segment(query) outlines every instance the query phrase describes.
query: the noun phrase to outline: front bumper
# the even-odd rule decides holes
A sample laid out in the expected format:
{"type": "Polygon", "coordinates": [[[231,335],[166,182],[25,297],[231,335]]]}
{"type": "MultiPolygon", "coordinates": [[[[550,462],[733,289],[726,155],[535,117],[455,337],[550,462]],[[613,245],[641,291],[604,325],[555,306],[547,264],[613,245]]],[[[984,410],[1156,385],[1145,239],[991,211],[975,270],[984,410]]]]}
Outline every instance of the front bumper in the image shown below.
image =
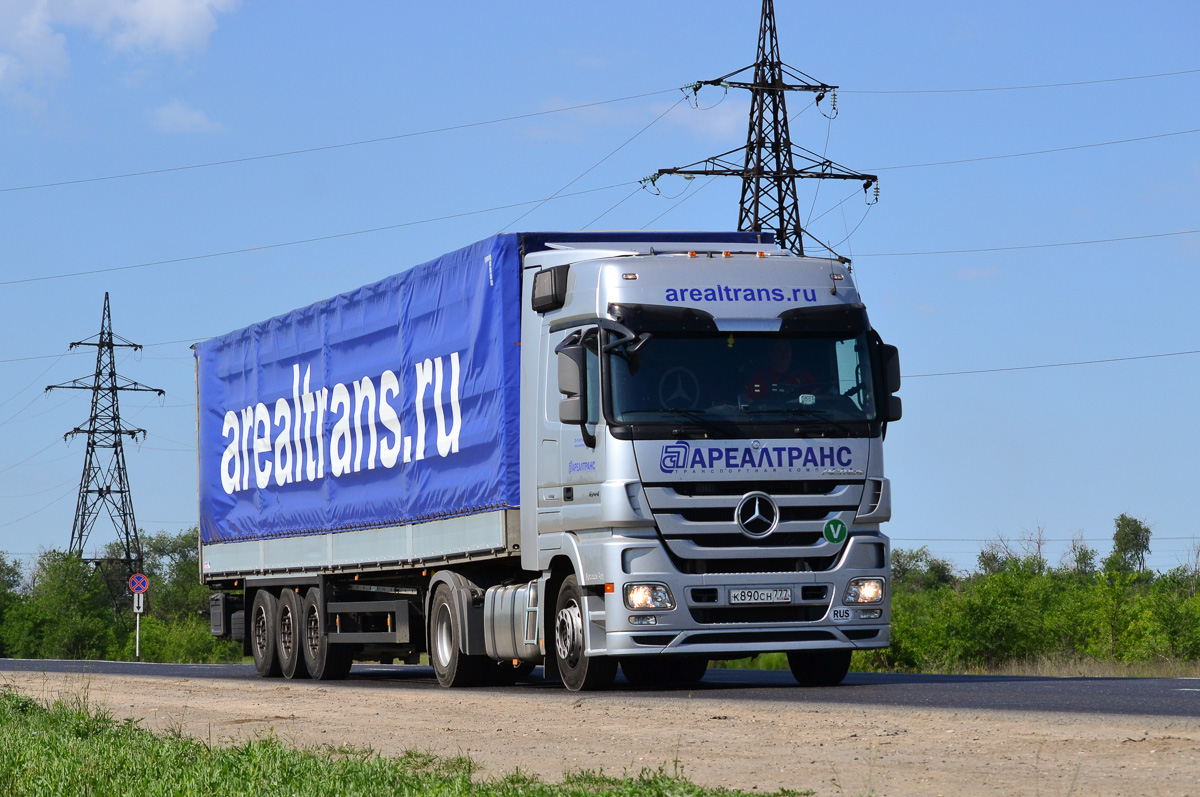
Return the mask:
{"type": "Polygon", "coordinates": [[[592,594],[588,599],[588,655],[630,656],[668,654],[706,655],[710,658],[738,658],[764,652],[830,648],[877,649],[890,645],[890,590],[886,586],[883,602],[870,605],[844,605],[844,593],[851,579],[874,575],[887,580],[889,556],[887,537],[877,534],[850,535],[835,565],[826,571],[686,574],[677,569],[657,539],[615,536],[590,543],[600,548],[584,553],[590,560],[603,559],[605,573],[616,579],[611,594],[592,594]],[[630,610],[624,605],[624,584],[652,582],[668,585],[676,602],[673,610],[630,610]],[[792,597],[789,603],[735,604],[729,599],[733,590],[773,588],[790,588],[792,597]],[[654,625],[634,625],[632,617],[654,616],[654,625]],[[833,619],[833,609],[850,609],[838,612],[839,619],[833,619]]]}

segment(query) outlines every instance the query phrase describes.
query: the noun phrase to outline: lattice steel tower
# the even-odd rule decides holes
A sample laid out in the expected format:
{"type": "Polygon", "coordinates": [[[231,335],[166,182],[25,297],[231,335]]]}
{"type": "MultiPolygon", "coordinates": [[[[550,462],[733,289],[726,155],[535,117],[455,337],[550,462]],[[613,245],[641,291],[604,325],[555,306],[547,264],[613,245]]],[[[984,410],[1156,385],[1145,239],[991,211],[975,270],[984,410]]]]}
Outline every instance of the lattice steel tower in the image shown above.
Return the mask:
{"type": "MultiPolygon", "coordinates": [[[[806,233],[801,224],[795,180],[803,178],[858,180],[863,182],[865,192],[878,183],[876,176],[852,171],[820,155],[791,143],[786,105],[786,91],[814,92],[817,104],[838,87],[818,82],[808,75],[783,63],[780,58],[773,0],[763,0],[757,59],[754,64],[712,80],[699,81],[695,86],[708,85],[747,89],[752,93],[747,145],[686,166],[659,170],[650,180],[666,174],[705,176],[734,176],[742,178],[738,229],[742,231],[774,230],[778,245],[799,254],[804,254],[803,237],[806,233]],[[754,76],[749,82],[735,78],[751,70],[754,76]]],[[[836,98],[834,94],[831,113],[836,115],[836,98]]]]}
{"type": "Polygon", "coordinates": [[[86,424],[66,433],[63,439],[80,434],[87,434],[85,459],[68,552],[81,555],[98,517],[106,512],[116,529],[123,556],[114,560],[88,560],[121,562],[129,572],[141,571],[142,555],[126,468],[122,439],[128,437],[133,440],[145,435],[144,429],[122,427],[117,396],[122,391],[154,392],[162,397],[164,391],[139,384],[116,374],[115,348],[140,350],[141,346],[112,333],[109,296],[106,291],[100,332],[97,336],[69,344],[71,350],[84,345],[97,348],[96,369],[94,375],[47,387],[46,391],[57,389],[79,389],[92,391],[91,414],[86,424]]]}

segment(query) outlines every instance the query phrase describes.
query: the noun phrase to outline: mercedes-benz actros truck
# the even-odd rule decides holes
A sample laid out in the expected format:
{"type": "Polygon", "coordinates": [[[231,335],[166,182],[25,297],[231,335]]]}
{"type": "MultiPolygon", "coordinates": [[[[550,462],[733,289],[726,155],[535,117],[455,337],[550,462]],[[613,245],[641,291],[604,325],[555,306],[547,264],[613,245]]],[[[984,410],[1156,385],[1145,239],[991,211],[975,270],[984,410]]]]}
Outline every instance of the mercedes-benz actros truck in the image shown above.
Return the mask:
{"type": "Polygon", "coordinates": [[[792,255],[761,233],[503,233],[355,290],[196,345],[201,579],[212,588],[211,632],[240,639],[263,677],[344,678],[354,661],[428,661],[444,687],[507,683],[537,666],[572,690],[606,688],[620,669],[630,684],[696,681],[711,661],[781,650],[801,685],[832,685],[845,678],[852,651],[887,647],[890,635],[889,540],[880,530],[892,511],[882,447],[887,427],[901,416],[899,361],[870,323],[847,262],[792,255]]]}

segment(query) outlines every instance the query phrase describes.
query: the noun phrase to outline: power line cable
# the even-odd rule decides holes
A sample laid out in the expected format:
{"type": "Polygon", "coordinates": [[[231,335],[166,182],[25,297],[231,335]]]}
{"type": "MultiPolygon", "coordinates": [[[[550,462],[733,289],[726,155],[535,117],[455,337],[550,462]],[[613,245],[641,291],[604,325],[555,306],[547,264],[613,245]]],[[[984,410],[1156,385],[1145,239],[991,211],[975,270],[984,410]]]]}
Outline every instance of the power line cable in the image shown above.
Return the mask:
{"type": "MultiPolygon", "coordinates": [[[[0,403],[0,407],[2,407],[23,393],[35,384],[42,380],[69,352],[64,352],[58,355],[48,355],[44,358],[54,357],[54,361],[49,366],[26,385],[11,395],[6,399],[0,403]]],[[[17,360],[4,360],[0,362],[12,362],[21,360],[44,359],[41,357],[17,358],[17,360]]]]}
{"type": "Polygon", "coordinates": [[[661,213],[656,216],[640,229],[644,230],[674,210],[712,184],[718,178],[714,177],[710,177],[694,191],[689,194],[686,189],[677,201],[661,213]]]}
{"type": "Polygon", "coordinates": [[[1173,137],[1200,133],[1200,128],[1116,140],[1015,153],[967,158],[943,161],[880,167],[875,167],[872,171],[882,171],[910,169],[949,165],[1033,156],[1102,147],[1173,137]]]}
{"type": "Polygon", "coordinates": [[[406,133],[294,150],[194,164],[95,177],[0,188],[0,193],[7,193],[115,180],[223,166],[361,146],[429,135],[566,112],[674,92],[681,89],[672,88],[611,99],[536,112],[526,113],[476,122],[447,126],[406,133]]]}
{"type": "Polygon", "coordinates": [[[627,201],[643,189],[640,185],[623,198],[586,224],[580,230],[586,230],[605,216],[627,201]]]}
{"type": "Polygon", "coordinates": [[[1200,229],[1193,229],[1171,232],[1087,240],[980,248],[968,249],[881,253],[861,253],[856,257],[896,257],[983,253],[1090,245],[1137,240],[1143,240],[1195,234],[1200,233],[1200,229]]]}
{"type": "Polygon", "coordinates": [[[49,492],[65,487],[69,484],[74,485],[78,485],[78,479],[74,477],[70,479],[48,488],[33,492],[26,492],[19,495],[4,495],[0,497],[6,500],[15,500],[43,494],[49,492]]]}
{"type": "Polygon", "coordinates": [[[0,364],[20,362],[36,360],[57,358],[60,359],[63,357],[75,354],[86,353],[82,350],[75,350],[62,353],[57,355],[53,354],[22,357],[4,359],[0,359],[0,364]]]}
{"type": "Polygon", "coordinates": [[[551,199],[560,199],[608,190],[635,184],[632,180],[620,183],[558,195],[544,199],[511,203],[499,206],[366,229],[296,240],[149,262],[35,277],[30,277],[0,281],[0,286],[55,280],[198,261],[233,255],[250,253],[357,236],[499,211],[534,204],[543,204],[551,199]]]}
{"type": "Polygon", "coordinates": [[[1044,369],[1143,360],[1193,355],[1200,354],[1200,350],[1184,351],[1110,358],[1021,366],[916,374],[905,374],[903,378],[907,379],[975,374],[980,374],[1044,369]]]}
{"type": "Polygon", "coordinates": [[[653,120],[647,124],[602,158],[570,181],[557,191],[500,229],[497,234],[501,233],[536,211],[546,203],[552,199],[558,198],[562,192],[602,164],[667,115],[686,100],[686,93],[653,120]]]}
{"type": "Polygon", "coordinates": [[[7,466],[0,469],[0,473],[3,473],[28,462],[42,453],[43,453],[59,443],[61,441],[55,440],[48,445],[20,461],[7,466]]]}
{"type": "Polygon", "coordinates": [[[30,513],[21,517],[14,519],[0,525],[0,528],[5,528],[27,519],[44,511],[63,501],[74,493],[74,489],[63,494],[49,503],[30,513]]]}
{"type": "Polygon", "coordinates": [[[879,95],[896,94],[941,94],[964,93],[997,92],[1069,87],[1135,81],[1194,74],[1200,73],[1200,69],[1176,71],[1134,76],[1078,81],[1008,86],[947,89],[874,90],[851,90],[839,88],[839,92],[847,94],[875,94],[879,95]]]}

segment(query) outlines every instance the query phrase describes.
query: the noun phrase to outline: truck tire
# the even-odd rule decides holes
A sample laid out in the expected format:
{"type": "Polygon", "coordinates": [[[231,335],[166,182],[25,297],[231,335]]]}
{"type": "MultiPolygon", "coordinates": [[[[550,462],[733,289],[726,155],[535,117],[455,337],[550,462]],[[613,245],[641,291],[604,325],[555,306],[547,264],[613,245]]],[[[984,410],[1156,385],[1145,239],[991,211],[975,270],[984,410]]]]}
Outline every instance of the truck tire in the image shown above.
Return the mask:
{"type": "Polygon", "coordinates": [[[468,656],[460,650],[460,642],[464,630],[460,626],[449,585],[439,584],[430,603],[429,648],[429,657],[439,684],[445,687],[469,687],[483,684],[489,668],[496,666],[485,656],[468,656]]]}
{"type": "Polygon", "coordinates": [[[322,611],[321,593],[319,587],[311,587],[307,592],[302,604],[301,615],[303,619],[304,636],[302,650],[305,665],[311,677],[318,680],[342,680],[348,675],[352,665],[352,656],[347,645],[330,645],[326,628],[327,618],[322,611]]]}
{"type": "Polygon", "coordinates": [[[281,671],[277,655],[276,632],[276,617],[278,610],[278,601],[274,594],[265,589],[261,589],[256,592],[252,605],[249,632],[251,653],[257,672],[263,677],[280,677],[281,671]]]}
{"type": "Polygon", "coordinates": [[[558,593],[555,615],[555,651],[559,674],[566,688],[572,691],[590,691],[606,689],[613,683],[617,668],[617,660],[607,656],[586,656],[584,649],[584,595],[576,577],[573,573],[565,578],[558,593]]]}
{"type": "Polygon", "coordinates": [[[660,657],[656,656],[641,656],[621,660],[621,669],[627,682],[633,686],[693,685],[703,679],[708,667],[708,659],[703,657],[683,656],[660,657]]]}
{"type": "Polygon", "coordinates": [[[297,592],[291,588],[284,588],[278,601],[277,624],[277,642],[279,665],[283,676],[289,679],[305,679],[310,676],[305,666],[302,652],[303,640],[302,602],[297,592]]]}
{"type": "Polygon", "coordinates": [[[842,682],[849,670],[852,650],[834,650],[809,650],[791,651],[787,653],[789,667],[799,686],[820,687],[836,686],[842,682]]]}

